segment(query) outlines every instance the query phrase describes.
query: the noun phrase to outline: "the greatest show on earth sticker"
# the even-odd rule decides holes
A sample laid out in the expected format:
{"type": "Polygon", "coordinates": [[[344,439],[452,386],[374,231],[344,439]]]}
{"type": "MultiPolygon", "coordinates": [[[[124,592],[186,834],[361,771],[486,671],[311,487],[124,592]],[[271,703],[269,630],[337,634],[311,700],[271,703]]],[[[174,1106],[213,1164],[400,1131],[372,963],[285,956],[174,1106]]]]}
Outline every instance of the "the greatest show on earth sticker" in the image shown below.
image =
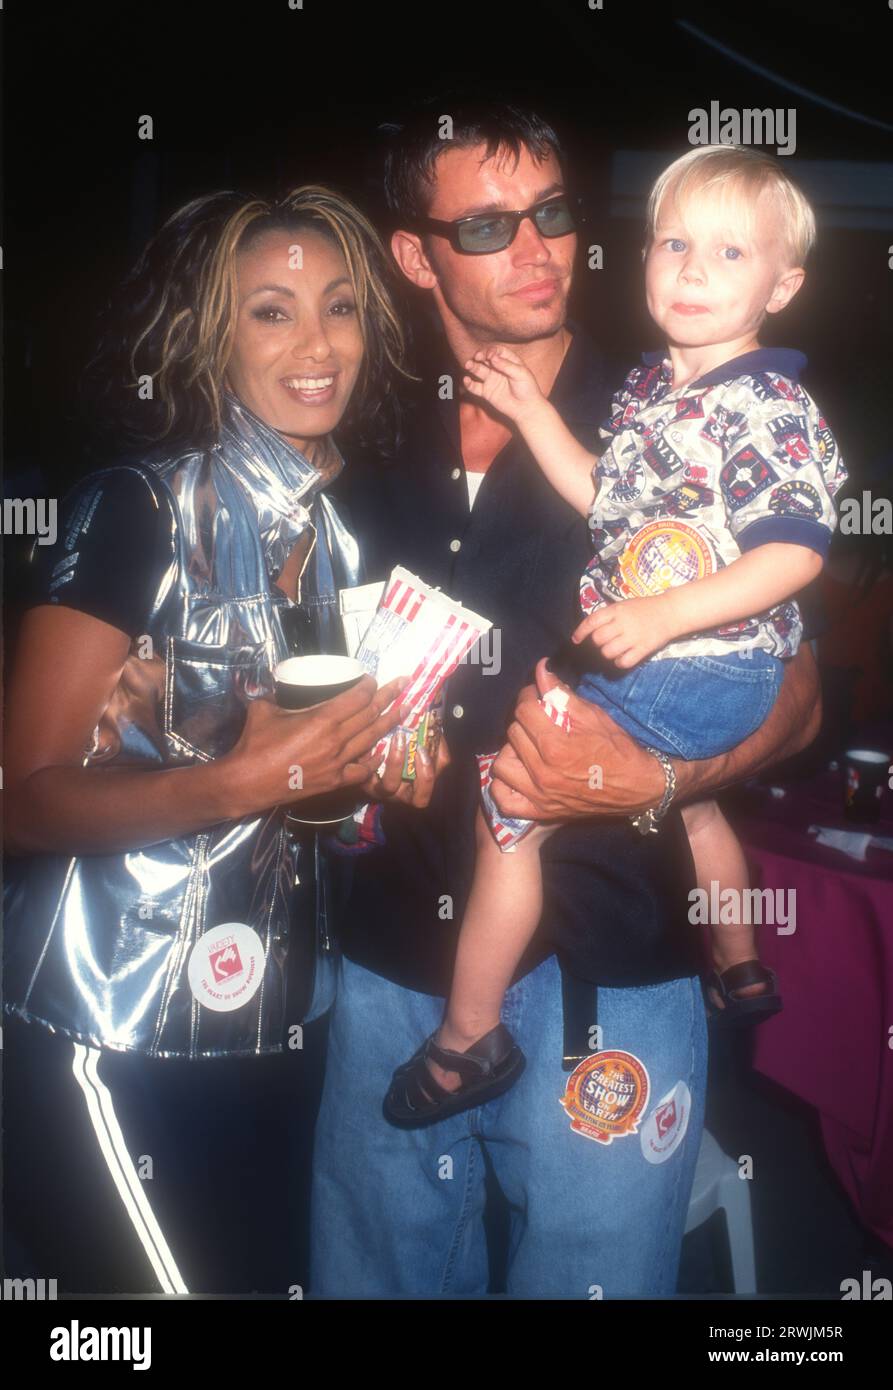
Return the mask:
{"type": "Polygon", "coordinates": [[[637,1132],[637,1123],[647,1104],[650,1086],[647,1070],[638,1058],[626,1051],[613,1050],[598,1052],[580,1064],[568,1078],[565,1093],[560,1102],[571,1119],[571,1129],[599,1143],[610,1144],[614,1139],[637,1132]]]}

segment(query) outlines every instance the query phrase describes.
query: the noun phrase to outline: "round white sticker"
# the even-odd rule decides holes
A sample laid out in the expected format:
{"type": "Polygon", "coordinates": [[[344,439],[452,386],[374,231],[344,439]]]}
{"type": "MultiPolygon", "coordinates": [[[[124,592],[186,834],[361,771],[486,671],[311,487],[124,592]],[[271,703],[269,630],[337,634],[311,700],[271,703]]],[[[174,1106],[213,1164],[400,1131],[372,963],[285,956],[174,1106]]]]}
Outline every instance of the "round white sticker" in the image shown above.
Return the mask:
{"type": "Polygon", "coordinates": [[[658,1103],[643,1123],[640,1134],[641,1149],[646,1160],[653,1164],[660,1164],[667,1160],[681,1143],[687,1130],[691,1106],[691,1095],[686,1083],[680,1080],[658,1103]]]}
{"type": "Polygon", "coordinates": [[[193,996],[204,1006],[217,1012],[228,1012],[240,1008],[252,998],[262,982],[264,971],[264,948],[260,937],[251,927],[240,923],[227,923],[207,930],[193,948],[189,959],[187,974],[193,996]]]}

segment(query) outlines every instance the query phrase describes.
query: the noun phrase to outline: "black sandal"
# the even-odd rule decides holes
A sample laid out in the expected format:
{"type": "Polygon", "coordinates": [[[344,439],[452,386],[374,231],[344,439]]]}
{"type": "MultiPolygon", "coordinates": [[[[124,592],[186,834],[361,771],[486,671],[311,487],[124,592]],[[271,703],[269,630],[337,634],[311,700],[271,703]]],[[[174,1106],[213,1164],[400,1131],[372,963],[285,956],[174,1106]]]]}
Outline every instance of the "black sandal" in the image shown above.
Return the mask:
{"type": "Polygon", "coordinates": [[[777,988],[778,984],[775,972],[754,959],[733,966],[722,972],[713,971],[707,979],[707,988],[715,990],[725,1003],[719,1008],[711,1002],[708,994],[708,1017],[715,1026],[734,1028],[756,1025],[781,1011],[783,1004],[777,988]],[[769,987],[764,993],[740,997],[736,992],[742,988],[763,983],[769,987]]]}
{"type": "Polygon", "coordinates": [[[501,1094],[510,1088],[524,1070],[526,1059],[507,1028],[500,1023],[463,1053],[442,1048],[435,1042],[433,1033],[408,1062],[395,1070],[383,1107],[385,1118],[394,1125],[405,1128],[421,1127],[474,1107],[501,1094]],[[458,1072],[463,1083],[456,1091],[447,1091],[435,1080],[426,1064],[428,1057],[444,1069],[458,1072]]]}

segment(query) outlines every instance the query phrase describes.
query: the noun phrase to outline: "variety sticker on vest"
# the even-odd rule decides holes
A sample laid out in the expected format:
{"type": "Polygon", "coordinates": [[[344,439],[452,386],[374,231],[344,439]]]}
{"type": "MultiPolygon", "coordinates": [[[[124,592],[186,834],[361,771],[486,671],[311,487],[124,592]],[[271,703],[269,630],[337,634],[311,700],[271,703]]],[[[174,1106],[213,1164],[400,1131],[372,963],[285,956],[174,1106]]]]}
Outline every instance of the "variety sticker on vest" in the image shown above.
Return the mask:
{"type": "Polygon", "coordinates": [[[686,1134],[691,1107],[691,1095],[686,1083],[680,1080],[657,1104],[642,1126],[640,1140],[643,1155],[650,1164],[660,1164],[666,1161],[681,1143],[686,1134]]]}
{"type": "Polygon", "coordinates": [[[638,1121],[647,1104],[650,1086],[647,1070],[638,1058],[626,1051],[613,1050],[598,1052],[580,1064],[568,1078],[565,1093],[560,1102],[570,1117],[572,1130],[600,1143],[610,1144],[614,1139],[638,1132],[638,1121]]]}
{"type": "Polygon", "coordinates": [[[188,980],[194,997],[205,1007],[218,1012],[229,1012],[240,1008],[252,998],[262,982],[264,971],[264,948],[260,937],[250,926],[238,923],[226,923],[205,932],[192,949],[188,965],[188,980]]]}

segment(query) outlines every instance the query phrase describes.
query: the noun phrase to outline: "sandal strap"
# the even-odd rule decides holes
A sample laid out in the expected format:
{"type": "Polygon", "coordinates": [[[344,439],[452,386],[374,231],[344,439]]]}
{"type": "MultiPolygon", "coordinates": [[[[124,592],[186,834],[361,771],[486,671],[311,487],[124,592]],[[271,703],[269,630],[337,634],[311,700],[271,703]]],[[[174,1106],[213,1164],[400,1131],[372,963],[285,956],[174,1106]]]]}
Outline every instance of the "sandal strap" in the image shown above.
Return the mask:
{"type": "Polygon", "coordinates": [[[524,1069],[525,1059],[509,1031],[501,1026],[469,1048],[471,1055],[436,1049],[448,1061],[450,1070],[458,1070],[457,1063],[476,1072],[473,1081],[464,1081],[453,1091],[446,1091],[432,1076],[427,1064],[430,1044],[433,1059],[435,1046],[429,1038],[409,1061],[395,1071],[390,1088],[383,1103],[384,1116],[392,1123],[410,1128],[427,1124],[471,1108],[503,1093],[524,1069]],[[488,1074],[481,1074],[482,1067],[488,1067],[488,1074]]]}
{"type": "Polygon", "coordinates": [[[514,1041],[508,1030],[500,1023],[477,1041],[467,1051],[459,1052],[442,1048],[430,1037],[426,1045],[426,1055],[445,1069],[457,1072],[463,1082],[489,1078],[497,1064],[502,1062],[514,1045],[514,1041]]]}
{"type": "Polygon", "coordinates": [[[729,968],[721,974],[716,974],[720,992],[723,998],[733,997],[736,990],[753,985],[765,984],[770,987],[766,995],[752,997],[766,998],[777,990],[777,978],[774,972],[756,959],[739,963],[729,968]]]}
{"type": "Polygon", "coordinates": [[[420,1058],[416,1064],[401,1079],[403,1091],[404,1104],[413,1110],[429,1107],[433,1104],[440,1104],[451,1095],[436,1081],[425,1063],[424,1058],[420,1058]]]}

